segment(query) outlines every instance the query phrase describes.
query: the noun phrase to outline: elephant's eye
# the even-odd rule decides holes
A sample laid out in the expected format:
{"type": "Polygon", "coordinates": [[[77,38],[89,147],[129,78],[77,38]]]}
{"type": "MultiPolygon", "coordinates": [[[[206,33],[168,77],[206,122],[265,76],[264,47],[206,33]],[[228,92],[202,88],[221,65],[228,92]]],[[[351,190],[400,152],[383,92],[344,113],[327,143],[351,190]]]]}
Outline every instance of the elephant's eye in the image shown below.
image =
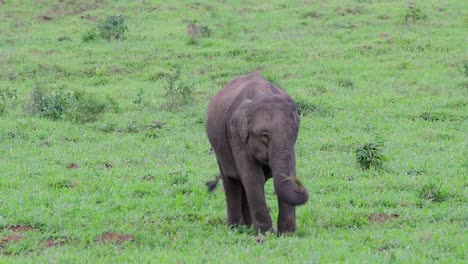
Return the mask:
{"type": "Polygon", "coordinates": [[[266,141],[267,143],[269,139],[268,133],[266,132],[262,132],[261,136],[262,140],[266,141]]]}

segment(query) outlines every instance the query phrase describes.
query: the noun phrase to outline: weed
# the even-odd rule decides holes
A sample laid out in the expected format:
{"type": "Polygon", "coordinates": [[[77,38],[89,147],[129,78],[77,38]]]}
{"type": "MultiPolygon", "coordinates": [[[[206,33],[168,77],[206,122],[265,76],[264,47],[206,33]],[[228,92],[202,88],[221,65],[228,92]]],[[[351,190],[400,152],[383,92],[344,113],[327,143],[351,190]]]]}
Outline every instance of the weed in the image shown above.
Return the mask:
{"type": "Polygon", "coordinates": [[[415,3],[410,3],[408,6],[408,8],[404,16],[404,22],[407,24],[411,23],[414,24],[418,21],[427,19],[427,15],[418,7],[417,7],[415,3]]]}
{"type": "Polygon", "coordinates": [[[319,111],[320,107],[317,105],[304,101],[300,100],[296,100],[296,103],[295,101],[297,111],[300,116],[306,116],[312,113],[319,111]]]}
{"type": "Polygon", "coordinates": [[[132,100],[132,103],[139,107],[142,107],[144,105],[143,94],[143,90],[144,89],[140,88],[137,93],[136,98],[132,100]]]}
{"type": "Polygon", "coordinates": [[[72,99],[72,95],[62,89],[58,89],[54,91],[49,91],[41,86],[35,86],[32,91],[29,105],[27,105],[26,110],[30,115],[48,118],[54,120],[62,118],[65,113],[66,109],[70,106],[72,99]]]}
{"type": "Polygon", "coordinates": [[[125,23],[125,18],[121,15],[117,15],[119,16],[110,16],[100,23],[97,28],[98,34],[101,38],[109,41],[114,40],[121,40],[125,39],[125,33],[128,29],[125,23]]]}
{"type": "Polygon", "coordinates": [[[339,86],[340,86],[344,88],[348,88],[352,89],[355,88],[355,85],[353,81],[349,79],[339,79],[338,82],[339,86]]]}
{"type": "Polygon", "coordinates": [[[0,114],[2,114],[7,111],[7,109],[8,107],[13,105],[16,104],[17,100],[18,100],[17,91],[16,89],[8,88],[4,88],[0,89],[0,114]]]}
{"type": "Polygon", "coordinates": [[[88,43],[86,42],[91,42],[97,40],[98,36],[95,30],[92,30],[88,31],[83,35],[81,39],[82,41],[83,42],[88,43]]]}
{"type": "Polygon", "coordinates": [[[382,144],[375,142],[371,142],[360,146],[355,150],[356,156],[356,160],[361,168],[366,170],[372,168],[376,169],[380,169],[385,159],[384,155],[382,153],[382,144]]]}
{"type": "Polygon", "coordinates": [[[440,202],[444,201],[447,197],[446,196],[441,190],[442,184],[438,185],[434,182],[430,182],[422,186],[420,190],[419,191],[419,197],[424,200],[426,200],[432,202],[440,202]]]}
{"type": "Polygon", "coordinates": [[[80,123],[93,122],[97,120],[100,114],[106,110],[108,104],[105,100],[100,98],[95,95],[90,94],[83,91],[75,91],[73,94],[73,100],[71,105],[67,110],[66,114],[66,118],[74,122],[80,123]]]}
{"type": "Polygon", "coordinates": [[[320,19],[322,16],[322,14],[317,11],[311,11],[304,13],[302,16],[302,18],[306,19],[309,18],[320,19]]]}
{"type": "Polygon", "coordinates": [[[175,66],[173,71],[174,72],[167,77],[167,84],[165,88],[166,92],[165,94],[166,100],[166,104],[165,102],[164,108],[168,110],[174,110],[178,109],[184,105],[188,104],[192,100],[192,95],[193,85],[187,81],[181,78],[181,70],[179,66],[175,66]]]}
{"type": "Polygon", "coordinates": [[[82,91],[65,91],[63,88],[50,91],[40,86],[35,86],[32,91],[29,104],[26,107],[26,112],[31,115],[48,118],[53,120],[64,119],[79,123],[91,122],[96,121],[99,115],[105,110],[108,103],[94,95],[89,94],[82,91]]]}

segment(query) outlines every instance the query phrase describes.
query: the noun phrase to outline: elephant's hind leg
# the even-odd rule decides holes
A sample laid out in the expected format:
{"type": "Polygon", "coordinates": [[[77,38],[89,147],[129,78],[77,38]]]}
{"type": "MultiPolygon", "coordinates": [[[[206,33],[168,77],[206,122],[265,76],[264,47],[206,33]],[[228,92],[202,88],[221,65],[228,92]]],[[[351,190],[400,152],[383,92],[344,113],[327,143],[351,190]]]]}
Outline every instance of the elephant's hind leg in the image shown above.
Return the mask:
{"type": "Polygon", "coordinates": [[[241,182],[227,177],[222,177],[224,190],[227,206],[227,224],[230,226],[237,226],[242,224],[242,196],[243,188],[241,182]]]}

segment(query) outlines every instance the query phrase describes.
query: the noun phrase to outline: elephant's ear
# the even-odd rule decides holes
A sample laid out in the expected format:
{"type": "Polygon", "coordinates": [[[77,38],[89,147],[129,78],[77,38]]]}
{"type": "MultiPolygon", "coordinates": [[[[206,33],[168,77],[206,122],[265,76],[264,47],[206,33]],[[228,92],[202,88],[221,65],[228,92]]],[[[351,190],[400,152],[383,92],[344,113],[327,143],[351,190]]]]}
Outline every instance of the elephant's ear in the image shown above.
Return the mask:
{"type": "Polygon", "coordinates": [[[242,101],[242,102],[233,113],[230,121],[231,131],[236,133],[240,136],[241,141],[245,143],[248,137],[248,111],[250,104],[253,101],[249,99],[246,99],[242,101]]]}

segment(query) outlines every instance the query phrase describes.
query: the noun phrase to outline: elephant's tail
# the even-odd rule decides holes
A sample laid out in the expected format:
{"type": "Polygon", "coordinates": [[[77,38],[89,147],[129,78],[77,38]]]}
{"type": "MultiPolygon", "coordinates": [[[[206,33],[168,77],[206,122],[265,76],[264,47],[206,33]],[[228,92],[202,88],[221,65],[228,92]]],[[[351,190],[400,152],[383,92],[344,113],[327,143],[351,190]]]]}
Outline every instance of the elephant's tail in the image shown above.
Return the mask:
{"type": "Polygon", "coordinates": [[[216,188],[220,178],[220,175],[219,175],[214,178],[214,179],[207,182],[206,181],[206,185],[207,187],[209,192],[211,192],[216,188]]]}

